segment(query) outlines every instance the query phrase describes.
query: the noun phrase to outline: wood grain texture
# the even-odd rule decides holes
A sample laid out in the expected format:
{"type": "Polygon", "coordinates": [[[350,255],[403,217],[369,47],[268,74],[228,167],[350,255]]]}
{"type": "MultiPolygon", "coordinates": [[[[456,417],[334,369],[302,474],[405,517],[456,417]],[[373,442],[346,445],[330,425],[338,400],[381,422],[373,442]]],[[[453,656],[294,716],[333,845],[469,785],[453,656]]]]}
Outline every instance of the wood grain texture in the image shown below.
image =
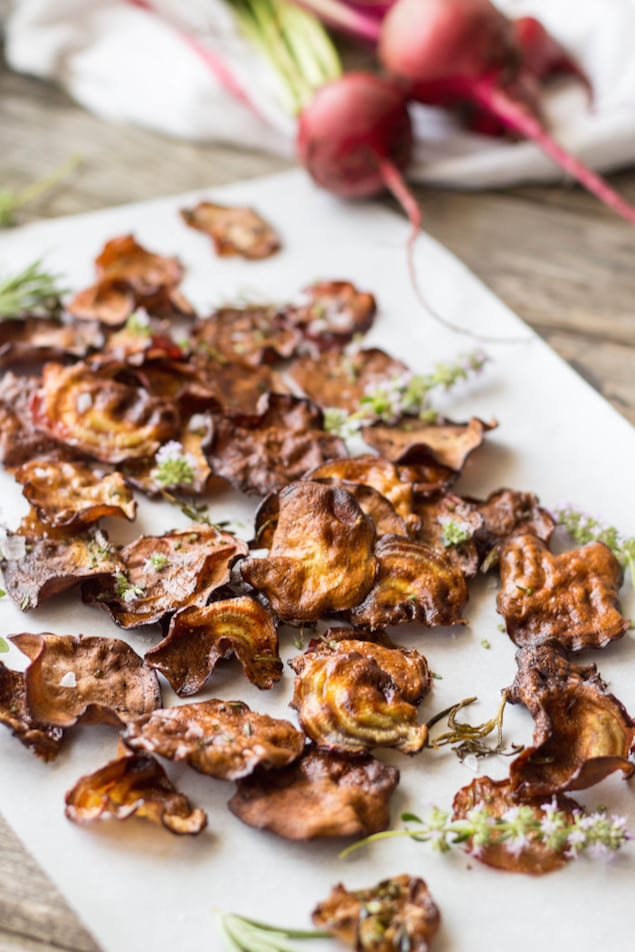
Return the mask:
{"type": "MultiPolygon", "coordinates": [[[[566,188],[518,188],[505,192],[463,193],[419,188],[427,230],[466,262],[485,283],[568,359],[622,413],[635,423],[635,315],[634,231],[578,189],[566,188]]],[[[72,178],[22,213],[21,221],[92,210],[100,207],[217,185],[278,171],[289,165],[282,159],[210,145],[195,145],[162,137],[148,131],[104,122],[80,110],[63,93],[33,79],[12,75],[0,67],[0,187],[18,189],[44,175],[74,152],[82,154],[82,165],[72,178]]],[[[0,952],[70,950],[74,952],[94,952],[97,947],[59,894],[0,820],[0,952]]],[[[613,177],[614,185],[635,202],[635,170],[613,177]]],[[[0,0],[0,16],[7,2],[0,0]]]]}

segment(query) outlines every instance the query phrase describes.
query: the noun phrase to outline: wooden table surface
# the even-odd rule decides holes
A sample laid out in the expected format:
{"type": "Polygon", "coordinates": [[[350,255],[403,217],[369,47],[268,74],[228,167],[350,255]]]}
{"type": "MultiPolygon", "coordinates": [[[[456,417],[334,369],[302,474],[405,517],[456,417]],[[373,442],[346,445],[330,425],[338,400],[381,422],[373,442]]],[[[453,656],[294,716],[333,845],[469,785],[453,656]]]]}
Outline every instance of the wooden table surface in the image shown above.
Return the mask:
{"type": "MultiPolygon", "coordinates": [[[[548,341],[566,359],[623,414],[635,423],[635,268],[633,262],[635,231],[578,189],[524,187],[500,192],[460,193],[420,188],[416,193],[425,210],[426,230],[461,258],[489,287],[548,341]]],[[[76,152],[83,156],[82,165],[69,180],[23,213],[22,221],[86,211],[105,206],[255,177],[284,169],[289,163],[269,156],[166,139],[147,131],[106,123],[82,111],[62,93],[35,80],[11,74],[0,65],[0,188],[22,188],[76,152]]],[[[54,888],[0,818],[0,952],[69,950],[87,952],[98,948],[54,888]]],[[[614,185],[635,204],[635,173],[635,169],[610,177],[614,185]]]]}

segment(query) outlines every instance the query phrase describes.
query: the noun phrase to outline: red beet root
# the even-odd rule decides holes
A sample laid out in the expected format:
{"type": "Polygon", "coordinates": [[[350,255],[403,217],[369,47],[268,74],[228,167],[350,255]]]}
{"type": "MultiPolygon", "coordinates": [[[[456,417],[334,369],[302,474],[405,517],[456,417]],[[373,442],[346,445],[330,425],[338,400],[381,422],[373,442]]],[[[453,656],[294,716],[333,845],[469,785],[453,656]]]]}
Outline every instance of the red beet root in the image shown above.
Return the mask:
{"type": "Polygon", "coordinates": [[[590,80],[571,55],[553,38],[539,21],[532,17],[521,17],[512,22],[514,37],[521,54],[523,69],[540,81],[561,74],[570,74],[575,76],[584,84],[590,96],[592,92],[590,80]]]}

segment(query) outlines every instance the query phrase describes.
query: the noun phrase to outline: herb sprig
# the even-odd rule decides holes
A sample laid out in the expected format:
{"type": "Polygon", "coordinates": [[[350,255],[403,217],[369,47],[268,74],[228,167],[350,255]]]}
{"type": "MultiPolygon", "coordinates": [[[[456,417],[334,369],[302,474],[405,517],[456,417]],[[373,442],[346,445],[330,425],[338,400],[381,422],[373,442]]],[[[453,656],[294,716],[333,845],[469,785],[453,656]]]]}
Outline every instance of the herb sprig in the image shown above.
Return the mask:
{"type": "Polygon", "coordinates": [[[61,307],[61,296],[67,291],[61,283],[61,276],[44,270],[42,259],[37,259],[17,273],[0,279],[0,319],[15,319],[27,314],[56,313],[61,307]]]}
{"type": "Polygon", "coordinates": [[[21,190],[0,189],[0,228],[12,227],[16,222],[16,212],[21,208],[37,199],[77,167],[81,160],[80,155],[73,155],[49,174],[21,190]]]}
{"type": "Polygon", "coordinates": [[[567,506],[554,512],[558,521],[578,544],[583,545],[596,541],[604,543],[613,553],[624,569],[628,569],[630,574],[633,588],[635,589],[635,537],[624,537],[615,526],[603,526],[599,520],[578,510],[571,506],[567,506]]]}
{"type": "Polygon", "coordinates": [[[509,747],[504,747],[502,730],[504,710],[507,702],[507,693],[503,691],[503,696],[496,715],[482,724],[474,725],[457,721],[456,716],[460,710],[476,701],[477,697],[470,697],[460,701],[431,718],[427,723],[429,729],[447,717],[448,731],[433,738],[429,737],[426,746],[436,749],[450,745],[461,762],[468,756],[479,758],[499,754],[505,756],[511,756],[517,754],[523,749],[523,745],[513,744],[509,747]],[[496,743],[492,746],[485,743],[485,738],[492,734],[496,731],[496,743]]]}
{"type": "Polygon", "coordinates": [[[293,952],[292,947],[287,944],[285,940],[292,939],[306,940],[332,938],[329,933],[316,930],[301,930],[275,926],[234,914],[218,913],[217,920],[220,932],[227,941],[230,948],[243,952],[293,952]]]}

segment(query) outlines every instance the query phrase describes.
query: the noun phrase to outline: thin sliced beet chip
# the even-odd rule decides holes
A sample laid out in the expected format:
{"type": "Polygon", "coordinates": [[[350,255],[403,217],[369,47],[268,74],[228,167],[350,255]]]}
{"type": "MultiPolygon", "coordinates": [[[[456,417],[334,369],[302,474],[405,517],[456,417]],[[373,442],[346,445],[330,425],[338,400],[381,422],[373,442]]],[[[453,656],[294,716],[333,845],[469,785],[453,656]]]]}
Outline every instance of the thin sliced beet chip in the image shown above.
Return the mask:
{"type": "Polygon", "coordinates": [[[229,581],[231,567],[235,560],[248,552],[247,544],[232,535],[221,531],[212,526],[194,524],[186,529],[174,530],[159,536],[142,536],[121,550],[122,570],[108,578],[103,578],[83,587],[84,600],[90,604],[100,604],[107,610],[117,624],[125,629],[155,623],[183,608],[205,605],[214,591],[229,581]]]}
{"type": "Polygon", "coordinates": [[[306,738],[290,722],[254,712],[242,701],[212,700],[161,709],[128,725],[123,735],[123,742],[131,749],[148,751],[176,761],[185,761],[196,770],[219,779],[234,780],[250,775],[257,767],[272,769],[283,767],[300,757],[306,738]]]}
{"type": "Polygon", "coordinates": [[[289,389],[277,372],[267,365],[255,366],[224,360],[220,361],[211,356],[197,352],[190,359],[190,365],[196,372],[196,383],[185,390],[182,399],[185,403],[192,393],[194,402],[199,400],[227,416],[250,417],[258,414],[261,399],[265,393],[287,393],[289,389]]]}
{"type": "Polygon", "coordinates": [[[374,296],[370,293],[361,291],[348,281],[319,281],[305,287],[285,309],[285,315],[291,324],[300,328],[305,336],[319,348],[342,347],[357,335],[366,333],[373,324],[377,308],[374,296]]]}
{"type": "Polygon", "coordinates": [[[8,371],[0,382],[0,460],[8,470],[36,458],[67,459],[78,455],[35,427],[30,410],[31,399],[42,383],[39,377],[29,376],[17,376],[8,371]]]}
{"type": "Polygon", "coordinates": [[[67,728],[79,723],[121,725],[160,706],[161,695],[157,676],[125,641],[105,637],[23,633],[10,636],[10,640],[32,661],[25,672],[27,707],[33,717],[50,725],[67,728]]]}
{"type": "Polygon", "coordinates": [[[60,749],[64,733],[61,728],[37,722],[30,714],[26,701],[26,685],[24,673],[9,669],[0,660],[0,722],[6,725],[22,744],[30,749],[38,756],[47,761],[55,759],[60,749]]]}
{"type": "Polygon", "coordinates": [[[300,333],[285,322],[278,309],[271,305],[250,305],[243,307],[222,307],[207,318],[198,320],[192,328],[191,343],[195,354],[213,358],[219,363],[228,362],[253,367],[291,357],[297,350],[302,338],[300,333]]]}
{"type": "Polygon", "coordinates": [[[279,657],[277,633],[272,613],[250,596],[244,596],[220,601],[198,608],[191,608],[180,612],[173,618],[166,638],[146,653],[146,662],[164,675],[179,696],[190,696],[200,690],[211,675],[220,660],[236,656],[247,678],[260,689],[270,689],[282,676],[282,662],[279,657]]]}
{"type": "Polygon", "coordinates": [[[236,791],[228,804],[230,810],[250,827],[267,830],[289,840],[308,840],[327,837],[361,837],[387,829],[390,821],[389,800],[399,781],[399,771],[368,755],[352,758],[310,748],[298,761],[288,767],[273,771],[259,771],[238,782],[236,791]]]}
{"type": "Polygon", "coordinates": [[[270,554],[267,558],[245,560],[241,566],[243,578],[267,597],[277,615],[286,620],[308,621],[317,619],[329,612],[344,610],[358,604],[373,584],[376,568],[373,546],[375,536],[374,527],[352,496],[338,487],[331,487],[308,481],[301,481],[288,486],[278,496],[278,521],[274,532],[270,554]]]}
{"type": "Polygon", "coordinates": [[[372,887],[350,892],[341,882],[333,888],[329,896],[314,909],[312,916],[314,924],[360,952],[427,952],[439,928],[441,919],[439,910],[424,880],[403,874],[383,881],[372,887]]]}
{"type": "Polygon", "coordinates": [[[365,441],[384,457],[395,463],[414,463],[429,462],[460,472],[470,454],[482,444],[486,432],[498,426],[495,421],[486,422],[474,417],[466,423],[459,423],[443,420],[433,423],[424,423],[411,417],[402,417],[399,421],[390,425],[380,423],[362,428],[362,434],[365,441]]]}
{"type": "Polygon", "coordinates": [[[91,351],[101,347],[104,342],[104,337],[97,323],[83,323],[79,325],[64,323],[59,320],[28,317],[22,320],[0,321],[0,366],[14,366],[18,362],[61,360],[65,358],[83,358],[91,351]]]}
{"type": "Polygon", "coordinates": [[[365,598],[350,611],[349,616],[354,625],[374,629],[414,621],[421,622],[429,627],[463,624],[461,612],[468,598],[467,586],[463,574],[445,554],[421,544],[401,537],[386,535],[377,544],[375,551],[378,567],[375,583],[365,598]]]}
{"type": "Polygon", "coordinates": [[[523,703],[535,719],[533,746],[524,750],[511,764],[510,777],[514,792],[518,797],[547,796],[567,790],[584,789],[602,780],[614,771],[621,770],[627,779],[635,773],[635,763],[629,759],[635,743],[635,723],[619,700],[608,692],[594,665],[579,667],[569,662],[563,649],[557,642],[521,649],[517,654],[518,672],[509,694],[512,703],[523,703]]]}
{"type": "Polygon", "coordinates": [[[115,515],[133,521],[136,513],[136,503],[122,476],[118,472],[106,473],[100,472],[82,463],[35,460],[24,464],[15,471],[14,476],[23,487],[23,494],[35,509],[40,519],[54,527],[84,527],[96,522],[103,517],[115,515]]]}
{"type": "Polygon", "coordinates": [[[398,379],[408,372],[408,367],[379,348],[354,350],[351,354],[334,348],[318,356],[303,356],[292,363],[288,370],[288,374],[306,396],[324,409],[336,407],[352,413],[358,411],[369,390],[398,379]]]}
{"type": "Polygon", "coordinates": [[[492,493],[483,501],[473,499],[465,500],[475,505],[485,521],[474,537],[482,558],[486,559],[488,565],[497,563],[497,558],[492,559],[492,550],[502,545],[515,535],[532,534],[547,544],[555,528],[555,520],[548,511],[539,506],[539,499],[533,494],[504,488],[492,493]]]}
{"type": "Polygon", "coordinates": [[[507,633],[520,648],[554,638],[570,651],[601,647],[624,635],[630,622],[618,612],[618,593],[622,578],[620,565],[610,549],[602,543],[596,542],[554,556],[535,535],[514,536],[502,549],[500,555],[501,589],[498,595],[497,609],[504,616],[507,633]]]}
{"type": "Polygon", "coordinates": [[[151,396],[142,388],[116,379],[122,365],[118,363],[93,368],[89,362],[79,362],[67,368],[53,363],[45,365],[42,380],[42,386],[31,398],[31,410],[35,425],[49,436],[83,453],[103,462],[114,463],[153,455],[162,443],[175,437],[179,426],[178,413],[171,403],[151,396]]]}
{"type": "Polygon", "coordinates": [[[306,471],[319,465],[327,459],[346,456],[347,450],[342,440],[324,431],[322,412],[310,402],[290,395],[268,394],[262,398],[262,408],[256,416],[217,419],[213,444],[209,457],[213,473],[224,478],[237,488],[247,493],[264,495],[302,477],[306,471]]]}
{"type": "Polygon", "coordinates": [[[207,826],[207,816],[201,808],[193,808],[187,797],[178,791],[156,759],[150,755],[125,753],[90,774],[81,777],[65,797],[65,815],[75,823],[86,824],[102,819],[126,820],[133,816],[143,818],[164,827],[172,833],[196,835],[207,826]]]}
{"type": "Polygon", "coordinates": [[[201,200],[193,209],[181,209],[181,217],[187,225],[209,236],[213,243],[216,253],[221,257],[237,255],[246,259],[255,260],[269,257],[279,251],[281,246],[280,239],[270,224],[252,208],[244,207],[231,207],[201,200]]]}
{"type": "MultiPolygon", "coordinates": [[[[456,793],[453,803],[453,820],[467,818],[472,810],[483,808],[492,817],[499,817],[520,806],[531,809],[537,821],[548,821],[550,815],[548,811],[555,802],[555,807],[566,815],[569,822],[573,822],[575,812],[579,810],[578,804],[570,798],[564,796],[523,799],[522,805],[516,800],[512,784],[509,779],[495,781],[486,776],[480,776],[456,793]]],[[[511,872],[539,875],[561,868],[569,859],[565,852],[554,849],[538,837],[528,837],[527,841],[517,846],[503,840],[497,841],[492,833],[492,841],[486,845],[476,845],[471,838],[466,841],[466,848],[478,861],[495,868],[511,872]]]]}
{"type": "Polygon", "coordinates": [[[475,576],[478,570],[480,561],[476,538],[483,526],[484,520],[474,504],[453,494],[446,494],[440,497],[419,500],[414,509],[421,520],[421,528],[415,537],[418,541],[446,555],[452,563],[468,578],[475,576]]]}

